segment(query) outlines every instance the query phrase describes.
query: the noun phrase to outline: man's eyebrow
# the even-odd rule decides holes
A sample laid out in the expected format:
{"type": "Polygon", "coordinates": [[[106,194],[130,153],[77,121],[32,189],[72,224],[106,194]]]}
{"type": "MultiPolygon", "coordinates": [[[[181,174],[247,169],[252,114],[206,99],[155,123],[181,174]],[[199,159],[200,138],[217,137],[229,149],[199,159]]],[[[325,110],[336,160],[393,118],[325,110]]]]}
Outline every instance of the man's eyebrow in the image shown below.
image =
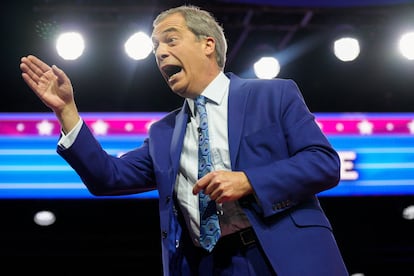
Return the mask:
{"type": "Polygon", "coordinates": [[[175,27],[171,27],[167,29],[162,32],[162,34],[164,34],[178,31],[179,30],[175,27]]]}
{"type": "MultiPolygon", "coordinates": [[[[162,35],[164,35],[168,33],[176,32],[179,30],[175,27],[171,27],[169,28],[164,30],[157,36],[162,35]]],[[[157,40],[157,38],[156,40],[154,34],[152,37],[153,42],[157,40]]]]}

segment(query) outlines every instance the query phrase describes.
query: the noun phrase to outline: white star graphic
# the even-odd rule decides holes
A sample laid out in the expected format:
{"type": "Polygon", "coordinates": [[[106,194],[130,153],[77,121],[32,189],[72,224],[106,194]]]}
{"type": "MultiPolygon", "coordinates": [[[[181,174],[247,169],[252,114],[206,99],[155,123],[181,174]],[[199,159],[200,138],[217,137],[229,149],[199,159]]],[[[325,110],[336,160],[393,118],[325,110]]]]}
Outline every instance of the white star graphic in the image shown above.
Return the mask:
{"type": "Polygon", "coordinates": [[[38,129],[38,134],[41,135],[51,135],[54,127],[53,123],[52,123],[47,120],[42,120],[41,122],[36,124],[36,128],[38,129]]]}
{"type": "Polygon", "coordinates": [[[92,127],[94,134],[99,135],[106,135],[108,131],[109,125],[105,122],[102,120],[97,120],[96,122],[92,124],[92,127]]]}
{"type": "Polygon", "coordinates": [[[393,131],[394,129],[394,124],[390,122],[386,124],[386,129],[389,131],[393,131]]]}
{"type": "Polygon", "coordinates": [[[24,123],[18,123],[16,126],[16,130],[19,132],[23,132],[25,128],[25,127],[24,123]]]}
{"type": "Polygon", "coordinates": [[[410,134],[414,134],[414,120],[410,121],[407,125],[408,128],[410,132],[410,134]]]}
{"type": "Polygon", "coordinates": [[[368,135],[372,134],[373,130],[373,124],[370,122],[366,120],[362,120],[361,122],[357,124],[357,126],[359,130],[360,134],[364,135],[368,135]]]}
{"type": "Polygon", "coordinates": [[[129,122],[127,123],[126,123],[124,127],[127,132],[129,132],[133,131],[134,127],[135,126],[131,123],[129,122]]]}
{"type": "Polygon", "coordinates": [[[342,132],[344,129],[344,127],[343,123],[337,123],[335,127],[336,127],[336,129],[338,132],[342,132]]]}

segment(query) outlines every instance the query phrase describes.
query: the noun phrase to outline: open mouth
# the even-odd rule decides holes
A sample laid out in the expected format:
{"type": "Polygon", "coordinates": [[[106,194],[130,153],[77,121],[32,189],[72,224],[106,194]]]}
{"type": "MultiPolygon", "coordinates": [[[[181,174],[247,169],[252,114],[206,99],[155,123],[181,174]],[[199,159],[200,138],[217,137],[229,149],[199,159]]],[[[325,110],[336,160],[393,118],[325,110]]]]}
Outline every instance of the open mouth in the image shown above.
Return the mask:
{"type": "Polygon", "coordinates": [[[168,77],[168,79],[170,79],[175,75],[180,72],[181,72],[182,68],[181,66],[173,65],[169,65],[164,68],[163,69],[164,75],[165,73],[168,77]]]}

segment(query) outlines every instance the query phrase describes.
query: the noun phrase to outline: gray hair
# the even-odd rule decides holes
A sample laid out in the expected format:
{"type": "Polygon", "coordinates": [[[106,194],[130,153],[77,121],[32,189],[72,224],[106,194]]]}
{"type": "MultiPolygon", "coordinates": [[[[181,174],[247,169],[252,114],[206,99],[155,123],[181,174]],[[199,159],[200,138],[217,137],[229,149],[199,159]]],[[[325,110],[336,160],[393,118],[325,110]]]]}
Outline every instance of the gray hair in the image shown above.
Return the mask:
{"type": "Polygon", "coordinates": [[[207,36],[214,38],[216,43],[215,51],[217,63],[219,67],[223,70],[226,61],[227,43],[224,33],[223,29],[218,23],[214,17],[208,12],[199,8],[200,7],[189,5],[185,5],[173,8],[164,11],[157,16],[153,22],[153,28],[157,25],[167,17],[173,14],[179,13],[183,16],[190,31],[194,33],[198,39],[203,38],[207,36]]]}

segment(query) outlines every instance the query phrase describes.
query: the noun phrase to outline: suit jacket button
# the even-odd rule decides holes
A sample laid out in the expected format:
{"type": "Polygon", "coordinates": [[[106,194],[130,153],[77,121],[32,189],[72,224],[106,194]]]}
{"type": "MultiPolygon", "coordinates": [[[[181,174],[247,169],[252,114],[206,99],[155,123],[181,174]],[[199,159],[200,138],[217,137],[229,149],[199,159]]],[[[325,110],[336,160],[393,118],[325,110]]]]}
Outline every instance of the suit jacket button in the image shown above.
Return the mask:
{"type": "Polygon", "coordinates": [[[167,231],[162,231],[162,237],[163,239],[167,238],[167,231]]]}

